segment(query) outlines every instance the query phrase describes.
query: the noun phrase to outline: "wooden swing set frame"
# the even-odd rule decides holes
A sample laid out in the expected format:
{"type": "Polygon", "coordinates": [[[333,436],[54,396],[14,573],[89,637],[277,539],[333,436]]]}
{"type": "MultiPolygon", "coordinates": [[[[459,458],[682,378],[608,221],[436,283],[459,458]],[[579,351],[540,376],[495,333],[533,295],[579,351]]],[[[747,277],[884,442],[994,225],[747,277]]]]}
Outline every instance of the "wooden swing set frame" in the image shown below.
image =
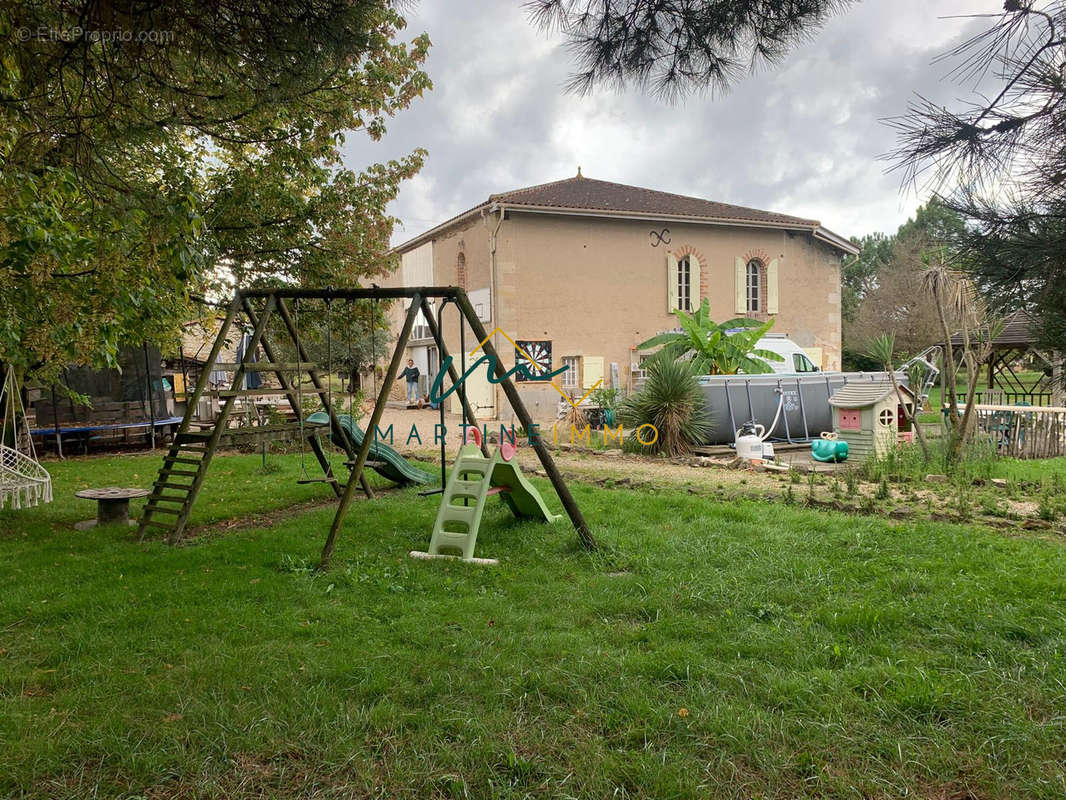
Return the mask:
{"type": "MultiPolygon", "coordinates": [[[[289,403],[303,425],[302,391],[288,377],[291,372],[308,372],[313,389],[308,391],[319,396],[330,418],[330,430],[340,439],[352,466],[346,484],[337,480],[315,430],[307,438],[339,503],[321,554],[319,568],[327,569],[357,484],[369,498],[374,497],[363,472],[392,386],[397,377],[417,314],[421,311],[454,386],[461,379],[451,360],[428,301],[454,302],[488,357],[495,360],[496,378],[523,427],[530,432],[533,421],[464,290],[454,287],[373,288],[275,289],[248,289],[235,292],[192,395],[187,396],[186,413],[164,461],[139,523],[139,536],[143,538],[151,528],[166,530],[171,545],[182,540],[190,511],[238,397],[261,395],[263,390],[240,388],[247,372],[274,372],[289,403]],[[380,301],[409,300],[404,322],[360,446],[356,448],[330,405],[328,389],[304,348],[290,305],[302,300],[380,301]],[[234,365],[232,389],[216,393],[223,402],[214,424],[206,430],[194,430],[194,417],[200,398],[208,394],[209,375],[215,370],[225,341],[236,320],[243,315],[253,330],[241,361],[234,365]],[[276,313],[295,348],[297,364],[278,362],[278,352],[266,336],[267,323],[276,313]],[[253,362],[255,352],[260,346],[268,361],[253,362]],[[189,478],[189,483],[174,482],[189,478]]],[[[531,437],[531,444],[576,531],[581,545],[590,550],[596,547],[594,537],[543,441],[531,437]]],[[[468,426],[479,426],[463,391],[458,394],[468,426]]]]}

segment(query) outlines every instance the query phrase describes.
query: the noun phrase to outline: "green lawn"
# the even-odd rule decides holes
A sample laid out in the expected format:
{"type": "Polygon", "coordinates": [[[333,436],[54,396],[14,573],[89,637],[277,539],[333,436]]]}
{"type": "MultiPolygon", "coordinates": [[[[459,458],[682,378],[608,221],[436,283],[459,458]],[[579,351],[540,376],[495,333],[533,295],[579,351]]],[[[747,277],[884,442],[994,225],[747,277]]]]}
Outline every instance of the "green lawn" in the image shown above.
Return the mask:
{"type": "Polygon", "coordinates": [[[580,552],[568,524],[515,524],[498,505],[487,512],[478,551],[502,559],[497,568],[409,560],[406,551],[426,546],[437,502],[406,490],[354,503],[329,574],[310,572],[332,515],[328,506],[278,518],[272,527],[223,530],[225,520],[329,496],[323,485],[297,486],[298,458],[276,457],[280,472],[259,476],[256,455],[217,459],[192,524],[221,523],[183,548],[134,543],[123,530],[73,531],[70,524],[91,514],[91,504],[70,497],[79,485],[148,484],[158,459],[138,456],[51,463],[58,501],[45,508],[0,513],[0,795],[52,797],[692,797],[1064,797],[1066,785],[1066,553],[1060,541],[1006,536],[993,530],[934,523],[902,524],[750,501],[723,504],[683,492],[642,493],[574,485],[575,494],[603,545],[596,556],[580,552]]]}

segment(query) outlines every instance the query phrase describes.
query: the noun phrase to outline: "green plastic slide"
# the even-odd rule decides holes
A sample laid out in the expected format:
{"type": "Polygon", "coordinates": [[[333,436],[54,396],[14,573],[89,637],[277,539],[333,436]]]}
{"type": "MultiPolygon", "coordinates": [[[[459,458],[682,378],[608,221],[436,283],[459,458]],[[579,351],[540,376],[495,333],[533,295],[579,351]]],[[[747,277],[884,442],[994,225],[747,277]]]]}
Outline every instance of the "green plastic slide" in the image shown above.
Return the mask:
{"type": "Polygon", "coordinates": [[[421,558],[454,557],[448,551],[459,551],[463,560],[496,563],[494,559],[474,559],[474,552],[484,509],[491,494],[497,493],[516,517],[550,522],[557,518],[548,509],[539,493],[529,482],[516,464],[503,460],[498,448],[489,459],[483,456],[477,444],[469,443],[461,447],[448,479],[432,532],[429,549],[425,552],[412,551],[411,556],[421,558]]]}
{"type": "Polygon", "coordinates": [[[557,518],[548,509],[537,489],[533,486],[514,462],[497,461],[492,471],[491,487],[508,487],[509,491],[501,493],[501,497],[517,517],[534,519],[550,522],[557,518]]]}
{"type": "MultiPolygon", "coordinates": [[[[387,479],[399,484],[426,484],[432,481],[433,477],[423,470],[415,466],[405,459],[391,447],[381,441],[376,440],[371,445],[368,460],[376,463],[371,467],[387,479]]],[[[356,448],[361,447],[364,435],[363,431],[348,414],[338,414],[338,422],[352,440],[356,448]]],[[[329,426],[329,415],[324,411],[314,413],[307,418],[306,423],[329,426]]],[[[336,446],[341,446],[331,431],[330,439],[336,446]]]]}

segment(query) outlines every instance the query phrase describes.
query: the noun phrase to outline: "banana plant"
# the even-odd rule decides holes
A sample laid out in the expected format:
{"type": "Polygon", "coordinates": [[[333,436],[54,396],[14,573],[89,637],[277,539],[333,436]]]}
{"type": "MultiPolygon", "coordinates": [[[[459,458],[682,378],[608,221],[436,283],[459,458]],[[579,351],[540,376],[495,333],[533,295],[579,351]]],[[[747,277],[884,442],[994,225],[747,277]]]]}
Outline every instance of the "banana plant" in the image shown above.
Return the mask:
{"type": "Polygon", "coordinates": [[[735,374],[741,371],[748,374],[766,373],[773,371],[768,361],[784,361],[783,357],[771,351],[754,347],[773,325],[773,320],[762,323],[749,318],[739,317],[716,324],[709,316],[709,300],[705,298],[694,315],[680,310],[675,312],[683,332],[661,333],[638,345],[638,350],[662,346],[653,358],[659,359],[691,361],[697,374],[735,374]]]}

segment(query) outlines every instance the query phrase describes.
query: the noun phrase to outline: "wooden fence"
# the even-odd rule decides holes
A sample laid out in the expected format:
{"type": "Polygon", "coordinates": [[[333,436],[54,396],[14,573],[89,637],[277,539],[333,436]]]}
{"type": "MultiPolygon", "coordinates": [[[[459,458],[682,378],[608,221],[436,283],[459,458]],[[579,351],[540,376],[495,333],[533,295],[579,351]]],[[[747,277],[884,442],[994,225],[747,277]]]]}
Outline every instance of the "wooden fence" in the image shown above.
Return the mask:
{"type": "Polygon", "coordinates": [[[974,405],[977,414],[975,438],[986,436],[995,444],[999,455],[1020,458],[1044,458],[1066,455],[1066,407],[1038,406],[974,405]]]}

